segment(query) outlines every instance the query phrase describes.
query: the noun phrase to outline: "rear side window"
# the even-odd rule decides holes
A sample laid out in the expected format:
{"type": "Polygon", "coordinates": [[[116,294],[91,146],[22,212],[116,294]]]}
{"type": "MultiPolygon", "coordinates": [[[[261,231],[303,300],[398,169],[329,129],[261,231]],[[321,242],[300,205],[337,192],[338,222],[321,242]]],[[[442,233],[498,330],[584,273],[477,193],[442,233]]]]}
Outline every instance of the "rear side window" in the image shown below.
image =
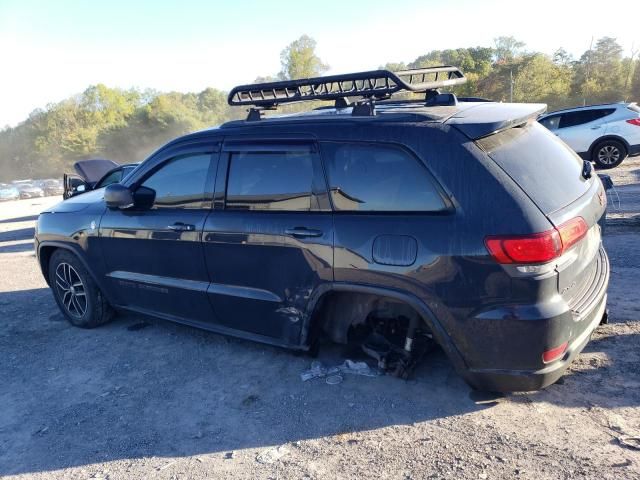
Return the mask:
{"type": "Polygon", "coordinates": [[[350,144],[324,142],[322,148],[330,189],[330,193],[334,209],[341,211],[362,211],[373,212],[396,211],[410,212],[425,211],[441,211],[446,209],[445,203],[430,174],[417,158],[404,150],[394,146],[374,144],[350,144]]]}
{"type": "Polygon", "coordinates": [[[154,208],[201,208],[206,196],[205,187],[211,156],[207,154],[193,154],[176,157],[163,165],[141,184],[152,189],[156,192],[154,208]]]}
{"type": "Polygon", "coordinates": [[[294,152],[245,152],[232,154],[230,160],[225,208],[239,210],[300,211],[309,211],[311,207],[313,172],[313,163],[311,153],[298,151],[294,152]]]}
{"type": "Polygon", "coordinates": [[[594,109],[592,110],[584,110],[566,113],[562,114],[559,126],[559,128],[565,128],[585,124],[612,114],[616,109],[594,109]]]}

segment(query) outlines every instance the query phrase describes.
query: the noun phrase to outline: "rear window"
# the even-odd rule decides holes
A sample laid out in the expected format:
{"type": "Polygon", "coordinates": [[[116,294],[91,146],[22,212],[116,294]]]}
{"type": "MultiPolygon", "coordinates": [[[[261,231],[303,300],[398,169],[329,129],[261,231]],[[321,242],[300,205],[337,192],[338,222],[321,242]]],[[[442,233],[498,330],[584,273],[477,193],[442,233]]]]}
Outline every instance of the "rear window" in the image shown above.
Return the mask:
{"type": "Polygon", "coordinates": [[[513,128],[481,139],[477,143],[527,194],[545,214],[549,214],[569,204],[585,193],[590,185],[590,181],[582,177],[583,162],[571,149],[548,130],[536,122],[532,122],[523,127],[513,128]]]}

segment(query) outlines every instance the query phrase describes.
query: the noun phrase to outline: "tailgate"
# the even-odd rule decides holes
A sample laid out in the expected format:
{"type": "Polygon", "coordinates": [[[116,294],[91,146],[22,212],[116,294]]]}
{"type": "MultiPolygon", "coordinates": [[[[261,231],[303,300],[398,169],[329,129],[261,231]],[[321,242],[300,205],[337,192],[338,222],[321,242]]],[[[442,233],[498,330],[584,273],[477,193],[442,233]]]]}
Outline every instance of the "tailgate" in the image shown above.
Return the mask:
{"type": "Polygon", "coordinates": [[[479,140],[477,144],[513,179],[556,228],[572,219],[582,216],[588,228],[587,234],[577,243],[556,260],[558,291],[565,301],[573,308],[589,302],[589,294],[601,279],[602,269],[600,254],[601,234],[598,222],[605,211],[606,197],[602,183],[595,173],[585,172],[585,164],[573,151],[546,129],[536,122],[530,122],[524,126],[513,128],[479,140]]]}

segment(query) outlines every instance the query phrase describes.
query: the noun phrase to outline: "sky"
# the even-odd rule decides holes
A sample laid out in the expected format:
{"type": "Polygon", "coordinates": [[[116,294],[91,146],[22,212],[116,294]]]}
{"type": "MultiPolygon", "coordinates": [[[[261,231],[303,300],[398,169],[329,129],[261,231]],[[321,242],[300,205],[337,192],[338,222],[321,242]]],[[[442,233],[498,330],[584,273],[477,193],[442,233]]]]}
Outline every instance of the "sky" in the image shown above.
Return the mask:
{"type": "Polygon", "coordinates": [[[238,0],[219,2],[212,0],[114,0],[56,1],[0,0],[0,127],[13,126],[26,119],[30,112],[83,91],[90,85],[103,83],[110,87],[152,89],[163,91],[197,92],[209,87],[228,90],[235,85],[253,81],[258,76],[275,75],[280,69],[280,51],[304,33],[317,40],[317,53],[331,68],[328,73],[342,73],[376,68],[388,62],[409,62],[430,50],[477,46],[492,46],[496,36],[513,36],[525,42],[527,49],[551,54],[561,46],[578,58],[588,48],[592,38],[615,36],[628,56],[633,44],[640,48],[640,0],[537,0],[533,2],[494,0],[331,0],[311,1],[269,0],[238,0]]]}

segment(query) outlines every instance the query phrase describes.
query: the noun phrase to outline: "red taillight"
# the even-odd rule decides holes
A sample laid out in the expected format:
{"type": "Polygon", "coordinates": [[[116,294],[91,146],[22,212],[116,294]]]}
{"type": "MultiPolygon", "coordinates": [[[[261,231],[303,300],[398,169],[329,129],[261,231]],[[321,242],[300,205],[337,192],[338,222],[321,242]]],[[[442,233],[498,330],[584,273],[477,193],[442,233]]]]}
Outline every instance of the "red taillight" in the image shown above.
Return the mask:
{"type": "Polygon", "coordinates": [[[543,352],[542,357],[543,363],[547,364],[552,362],[560,358],[564,354],[568,347],[568,342],[565,342],[560,345],[547,351],[543,352]]]}
{"type": "Polygon", "coordinates": [[[566,222],[558,227],[558,231],[561,239],[563,252],[569,249],[584,237],[588,230],[587,224],[582,217],[577,217],[566,222]]]}
{"type": "Polygon", "coordinates": [[[560,255],[562,247],[561,241],[558,232],[554,229],[545,232],[527,236],[497,236],[487,237],[485,241],[487,248],[493,257],[500,263],[506,264],[515,263],[543,263],[551,260],[560,255]]]}
{"type": "Polygon", "coordinates": [[[640,126],[640,118],[636,118],[632,119],[626,120],[627,123],[637,126],[640,126]]]}
{"type": "Polygon", "coordinates": [[[554,229],[530,235],[518,236],[490,236],[485,239],[486,248],[497,262],[503,264],[528,264],[545,263],[558,257],[586,235],[588,228],[582,217],[576,217],[554,229]]]}

